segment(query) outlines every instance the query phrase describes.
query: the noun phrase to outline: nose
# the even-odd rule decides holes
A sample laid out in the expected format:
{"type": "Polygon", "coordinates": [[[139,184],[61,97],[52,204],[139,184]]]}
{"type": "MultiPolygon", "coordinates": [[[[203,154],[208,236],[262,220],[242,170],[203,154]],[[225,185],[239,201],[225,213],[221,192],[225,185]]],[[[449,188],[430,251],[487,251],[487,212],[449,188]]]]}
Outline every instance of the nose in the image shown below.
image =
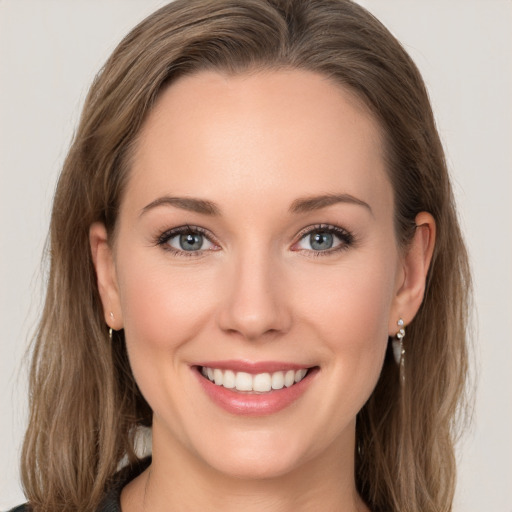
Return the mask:
{"type": "Polygon", "coordinates": [[[231,268],[230,276],[228,280],[223,283],[224,295],[219,316],[219,325],[222,330],[231,334],[237,334],[248,341],[258,341],[276,337],[287,332],[290,328],[292,319],[289,297],[283,277],[282,267],[265,254],[257,255],[253,254],[239,258],[231,268]]]}

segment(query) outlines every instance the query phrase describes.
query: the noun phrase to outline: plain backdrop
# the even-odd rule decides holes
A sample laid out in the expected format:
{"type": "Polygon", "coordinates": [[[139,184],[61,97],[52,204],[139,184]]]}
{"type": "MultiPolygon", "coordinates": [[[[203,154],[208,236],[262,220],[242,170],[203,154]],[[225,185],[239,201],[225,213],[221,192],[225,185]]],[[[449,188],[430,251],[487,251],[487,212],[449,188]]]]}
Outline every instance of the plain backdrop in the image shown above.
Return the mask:
{"type": "MultiPolygon", "coordinates": [[[[459,475],[455,512],[512,512],[512,103],[512,2],[508,0],[360,0],[401,40],[422,71],[430,93],[452,175],[462,223],[470,250],[475,282],[476,330],[474,357],[477,363],[478,383],[474,424],[459,446],[459,475]]],[[[89,83],[115,45],[130,28],[165,1],[159,0],[0,0],[0,409],[0,510],[24,501],[18,478],[18,459],[26,417],[26,366],[21,359],[40,311],[44,277],[40,265],[56,178],[69,144],[89,83]]]]}

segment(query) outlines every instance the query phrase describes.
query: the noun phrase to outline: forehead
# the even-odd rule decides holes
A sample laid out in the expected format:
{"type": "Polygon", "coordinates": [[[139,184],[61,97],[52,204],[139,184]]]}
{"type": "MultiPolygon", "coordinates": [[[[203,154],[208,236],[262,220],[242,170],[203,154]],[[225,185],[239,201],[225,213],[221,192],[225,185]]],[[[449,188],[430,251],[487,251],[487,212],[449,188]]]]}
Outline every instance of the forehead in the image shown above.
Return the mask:
{"type": "Polygon", "coordinates": [[[300,70],[281,70],[231,76],[215,72],[204,72],[181,78],[162,92],[140,133],[134,154],[127,195],[135,191],[138,200],[147,202],[162,194],[203,196],[213,200],[254,199],[255,205],[275,198],[290,202],[298,195],[322,193],[349,193],[375,203],[389,200],[391,193],[385,170],[380,127],[356,95],[318,74],[300,70]],[[384,189],[388,197],[380,197],[384,189]]]}

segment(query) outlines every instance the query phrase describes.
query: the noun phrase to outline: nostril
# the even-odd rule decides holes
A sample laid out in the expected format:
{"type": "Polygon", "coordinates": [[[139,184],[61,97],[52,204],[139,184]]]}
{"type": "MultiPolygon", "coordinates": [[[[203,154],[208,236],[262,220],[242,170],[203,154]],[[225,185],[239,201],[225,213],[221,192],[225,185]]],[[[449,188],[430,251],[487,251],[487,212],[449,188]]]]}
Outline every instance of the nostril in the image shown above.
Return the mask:
{"type": "Polygon", "coordinates": [[[291,323],[291,316],[287,306],[286,297],[280,294],[280,281],[271,279],[270,272],[261,267],[269,262],[259,264],[253,260],[245,265],[237,265],[230,287],[226,292],[225,300],[220,300],[218,323],[221,329],[226,333],[232,336],[238,335],[242,338],[252,341],[267,340],[288,331],[291,323]]]}

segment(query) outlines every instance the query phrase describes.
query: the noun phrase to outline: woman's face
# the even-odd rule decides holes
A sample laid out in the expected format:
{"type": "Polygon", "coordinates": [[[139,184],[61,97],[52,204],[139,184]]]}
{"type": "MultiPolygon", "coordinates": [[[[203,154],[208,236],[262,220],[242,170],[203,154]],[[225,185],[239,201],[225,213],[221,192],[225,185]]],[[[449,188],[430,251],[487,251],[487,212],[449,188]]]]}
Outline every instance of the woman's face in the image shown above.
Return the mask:
{"type": "Polygon", "coordinates": [[[192,461],[223,473],[243,477],[282,475],[314,460],[328,460],[332,454],[353,453],[355,417],[370,395],[379,377],[389,336],[395,333],[400,310],[397,298],[405,278],[393,228],[393,193],[385,171],[381,136],[377,124],[353,95],[319,75],[298,70],[262,72],[235,77],[207,71],[181,79],[163,92],[142,129],[121,207],[110,268],[98,277],[107,283],[102,294],[106,313],[113,310],[116,328],[123,328],[134,377],[154,413],[154,457],[168,450],[182,465],[192,461]]]}

